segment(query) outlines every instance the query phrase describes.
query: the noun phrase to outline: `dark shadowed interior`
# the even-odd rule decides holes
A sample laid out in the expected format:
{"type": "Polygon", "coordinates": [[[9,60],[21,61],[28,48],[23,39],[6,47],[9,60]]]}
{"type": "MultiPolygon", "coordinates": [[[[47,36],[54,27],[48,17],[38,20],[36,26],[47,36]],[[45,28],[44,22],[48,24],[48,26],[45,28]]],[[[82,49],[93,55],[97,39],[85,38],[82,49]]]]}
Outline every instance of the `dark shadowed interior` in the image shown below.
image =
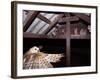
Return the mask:
{"type": "Polygon", "coordinates": [[[32,47],[34,46],[41,47],[39,46],[43,47],[39,50],[42,52],[49,54],[63,54],[64,56],[62,59],[61,57],[61,61],[56,63],[52,63],[53,66],[56,67],[68,67],[85,66],[90,66],[91,64],[91,14],[89,13],[84,13],[60,12],[48,12],[42,11],[44,12],[39,11],[25,10],[23,10],[23,55],[27,51],[32,47]]]}
{"type": "MultiPolygon", "coordinates": [[[[49,54],[49,53],[52,54],[64,54],[65,57],[61,58],[61,61],[56,63],[52,63],[54,67],[67,67],[66,58],[66,40],[64,39],[41,39],[43,38],[39,39],[35,38],[34,39],[28,38],[24,38],[23,43],[24,43],[23,46],[24,46],[23,50],[24,54],[27,50],[28,52],[28,49],[34,46],[38,46],[37,47],[41,46],[44,47],[40,50],[43,52],[49,54]]],[[[76,66],[90,66],[91,62],[90,64],[91,60],[89,59],[91,59],[90,48],[90,40],[85,40],[81,39],[81,40],[76,39],[72,39],[71,42],[71,63],[70,65],[71,67],[76,66]]]]}

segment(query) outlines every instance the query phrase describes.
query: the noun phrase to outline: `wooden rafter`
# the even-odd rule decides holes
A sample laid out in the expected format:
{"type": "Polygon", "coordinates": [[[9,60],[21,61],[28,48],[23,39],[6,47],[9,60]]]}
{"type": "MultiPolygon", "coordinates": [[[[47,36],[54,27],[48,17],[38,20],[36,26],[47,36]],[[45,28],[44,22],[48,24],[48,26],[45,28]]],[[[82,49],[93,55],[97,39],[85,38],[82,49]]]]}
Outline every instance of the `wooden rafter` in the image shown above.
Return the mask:
{"type": "Polygon", "coordinates": [[[70,17],[65,17],[60,19],[59,22],[59,23],[69,21],[78,21],[80,19],[78,17],[74,16],[70,17]]]}
{"type": "Polygon", "coordinates": [[[86,28],[88,26],[80,22],[79,23],[75,23],[71,24],[70,25],[71,28],[75,27],[82,28],[86,28]]]}
{"type": "Polygon", "coordinates": [[[24,22],[23,21],[24,29],[23,28],[24,32],[26,31],[35,19],[36,17],[40,19],[49,24],[52,22],[41,14],[38,13],[40,12],[32,11],[28,11],[28,14],[24,22]]]}
{"type": "Polygon", "coordinates": [[[54,28],[58,21],[63,15],[64,14],[60,14],[59,16],[54,19],[54,21],[52,21],[50,25],[45,31],[43,34],[47,34],[54,28]]]}
{"type": "MultiPolygon", "coordinates": [[[[66,37],[64,36],[52,37],[50,37],[46,35],[36,34],[29,32],[24,32],[23,35],[24,38],[45,38],[49,39],[47,38],[51,39],[49,38],[54,39],[66,39],[66,37]]],[[[90,39],[90,35],[83,36],[79,35],[81,36],[77,36],[71,35],[71,39],[90,39]]]]}
{"type": "Polygon", "coordinates": [[[38,15],[40,13],[36,11],[35,12],[33,11],[29,11],[28,15],[27,16],[27,17],[23,23],[23,27],[24,25],[23,30],[24,32],[27,31],[27,30],[32,23],[38,15]]]}
{"type": "MultiPolygon", "coordinates": [[[[81,28],[85,28],[89,27],[85,24],[81,22],[76,23],[70,24],[71,29],[72,28],[76,27],[81,28]]],[[[60,25],[55,27],[57,27],[58,30],[60,26],[61,29],[61,27],[65,27],[65,25],[60,25]]]]}
{"type": "Polygon", "coordinates": [[[40,13],[37,17],[45,22],[49,24],[52,22],[41,14],[40,13]]]}
{"type": "MultiPolygon", "coordinates": [[[[47,24],[44,24],[37,32],[37,34],[44,28],[47,24]]],[[[49,18],[51,20],[54,16],[54,15],[49,18]]],[[[49,25],[51,23],[50,21],[49,25]]]]}
{"type": "Polygon", "coordinates": [[[72,13],[84,21],[89,24],[91,24],[91,17],[87,15],[80,13],[72,13]]]}
{"type": "Polygon", "coordinates": [[[23,35],[24,38],[50,38],[48,36],[44,35],[36,34],[29,32],[24,32],[23,35]]]}

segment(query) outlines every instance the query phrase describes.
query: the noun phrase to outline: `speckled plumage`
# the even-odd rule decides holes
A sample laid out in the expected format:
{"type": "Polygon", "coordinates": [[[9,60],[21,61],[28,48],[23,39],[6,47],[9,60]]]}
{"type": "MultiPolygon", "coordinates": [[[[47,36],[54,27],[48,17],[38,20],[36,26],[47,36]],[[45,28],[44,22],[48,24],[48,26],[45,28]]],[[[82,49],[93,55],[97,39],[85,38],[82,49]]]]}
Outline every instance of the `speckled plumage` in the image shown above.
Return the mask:
{"type": "Polygon", "coordinates": [[[61,54],[51,54],[40,52],[39,48],[35,46],[31,48],[25,53],[23,60],[23,69],[33,69],[46,68],[53,68],[53,66],[50,62],[56,63],[56,62],[60,61],[60,58],[64,56],[61,54]]]}

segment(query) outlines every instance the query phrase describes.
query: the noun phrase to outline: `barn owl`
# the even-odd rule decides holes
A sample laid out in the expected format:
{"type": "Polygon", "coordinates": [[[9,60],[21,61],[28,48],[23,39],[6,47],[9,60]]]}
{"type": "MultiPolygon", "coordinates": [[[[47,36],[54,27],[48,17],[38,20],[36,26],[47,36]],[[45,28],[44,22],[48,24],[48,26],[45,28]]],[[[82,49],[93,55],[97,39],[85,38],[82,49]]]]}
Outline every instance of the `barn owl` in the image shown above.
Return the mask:
{"type": "Polygon", "coordinates": [[[50,62],[56,63],[56,62],[60,61],[60,58],[64,57],[63,54],[49,54],[42,52],[39,51],[41,50],[37,47],[35,46],[31,48],[25,53],[23,60],[23,69],[33,69],[46,68],[53,68],[53,66],[50,62]]]}

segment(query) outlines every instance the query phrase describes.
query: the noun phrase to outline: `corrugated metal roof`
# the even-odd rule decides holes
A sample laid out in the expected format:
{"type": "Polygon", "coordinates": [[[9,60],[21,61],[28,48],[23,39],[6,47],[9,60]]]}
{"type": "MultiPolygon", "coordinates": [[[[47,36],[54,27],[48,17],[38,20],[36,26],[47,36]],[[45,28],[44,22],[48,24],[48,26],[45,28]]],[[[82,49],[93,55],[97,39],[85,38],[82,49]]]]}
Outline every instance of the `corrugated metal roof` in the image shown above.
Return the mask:
{"type": "MultiPolygon", "coordinates": [[[[75,27],[75,28],[81,26],[80,28],[85,27],[87,27],[88,30],[88,26],[91,26],[90,19],[91,21],[90,17],[91,19],[91,14],[87,13],[86,14],[84,13],[59,13],[45,12],[39,12],[39,13],[35,18],[28,28],[25,32],[33,33],[37,35],[46,35],[44,34],[51,36],[55,36],[55,38],[58,34],[58,36],[61,35],[65,35],[66,32],[65,27],[66,25],[63,23],[67,21],[67,20],[71,21],[69,20],[75,21],[75,23],[73,23],[69,26],[75,27]],[[69,18],[67,15],[66,17],[66,14],[70,14],[69,18]]],[[[35,13],[37,11],[33,11],[25,10],[23,12],[23,24],[26,19],[29,12],[31,12],[35,13]]],[[[91,32],[90,30],[89,32],[91,32]]]]}
{"type": "MultiPolygon", "coordinates": [[[[33,23],[32,21],[32,23],[26,32],[29,32],[41,34],[49,27],[49,24],[48,24],[44,21],[40,19],[37,17],[34,21],[33,23]]],[[[40,13],[40,14],[48,19],[52,22],[53,22],[58,15],[59,14],[49,13],[40,13]]],[[[24,11],[23,14],[23,21],[26,19],[27,15],[26,13],[28,12],[24,11]]]]}

